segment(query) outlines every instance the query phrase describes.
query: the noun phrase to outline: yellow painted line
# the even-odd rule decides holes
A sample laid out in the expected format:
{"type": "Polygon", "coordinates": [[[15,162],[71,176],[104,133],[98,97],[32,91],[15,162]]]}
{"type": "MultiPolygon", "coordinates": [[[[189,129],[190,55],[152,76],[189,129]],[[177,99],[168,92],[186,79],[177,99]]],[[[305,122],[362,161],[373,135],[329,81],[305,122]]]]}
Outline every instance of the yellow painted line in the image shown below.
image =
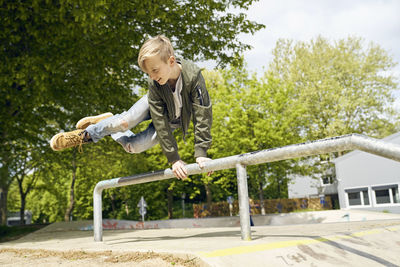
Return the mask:
{"type": "Polygon", "coordinates": [[[374,230],[364,231],[358,232],[351,234],[351,236],[358,237],[360,237],[368,235],[380,233],[384,231],[384,229],[372,229],[374,230]]]}
{"type": "Polygon", "coordinates": [[[290,247],[301,245],[307,245],[316,243],[333,241],[345,239],[349,239],[354,237],[358,237],[381,233],[387,230],[392,231],[396,231],[400,230],[400,227],[389,227],[391,228],[375,229],[366,231],[362,231],[354,233],[350,235],[337,235],[329,237],[324,237],[313,239],[290,240],[263,244],[250,245],[246,246],[242,246],[224,249],[207,252],[199,252],[200,256],[207,257],[220,257],[225,256],[242,254],[275,249],[290,247]]]}
{"type": "Polygon", "coordinates": [[[200,252],[201,256],[208,257],[218,257],[232,255],[249,253],[267,250],[269,250],[288,247],[300,245],[311,244],[320,242],[322,242],[317,240],[311,239],[307,239],[303,240],[294,240],[277,242],[264,244],[253,245],[236,247],[225,249],[218,250],[210,252],[205,252],[201,253],[200,252]]]}

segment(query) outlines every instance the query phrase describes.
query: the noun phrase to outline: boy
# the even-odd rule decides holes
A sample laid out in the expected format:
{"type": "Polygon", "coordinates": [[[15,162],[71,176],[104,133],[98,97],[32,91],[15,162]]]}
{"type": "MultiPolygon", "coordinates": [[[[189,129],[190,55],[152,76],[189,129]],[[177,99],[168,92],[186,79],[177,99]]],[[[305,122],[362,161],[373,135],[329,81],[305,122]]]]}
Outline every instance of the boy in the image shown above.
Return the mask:
{"type": "Polygon", "coordinates": [[[168,160],[172,165],[172,171],[177,178],[183,179],[187,177],[187,170],[179,155],[176,141],[172,132],[181,126],[184,139],[190,122],[190,118],[193,114],[195,141],[195,158],[200,168],[204,167],[204,162],[208,161],[207,152],[211,144],[212,106],[200,68],[188,61],[176,59],[170,40],[166,36],[159,35],[146,41],[139,51],[138,62],[141,69],[149,75],[149,92],[131,107],[128,111],[115,115],[107,113],[92,117],[83,118],[77,124],[78,130],[55,135],[50,142],[52,149],[57,151],[91,142],[97,142],[103,137],[109,135],[115,140],[122,145],[125,150],[130,153],[139,153],[146,150],[159,143],[168,160]],[[153,120],[145,131],[135,134],[129,130],[141,122],[149,119],[153,120]]]}

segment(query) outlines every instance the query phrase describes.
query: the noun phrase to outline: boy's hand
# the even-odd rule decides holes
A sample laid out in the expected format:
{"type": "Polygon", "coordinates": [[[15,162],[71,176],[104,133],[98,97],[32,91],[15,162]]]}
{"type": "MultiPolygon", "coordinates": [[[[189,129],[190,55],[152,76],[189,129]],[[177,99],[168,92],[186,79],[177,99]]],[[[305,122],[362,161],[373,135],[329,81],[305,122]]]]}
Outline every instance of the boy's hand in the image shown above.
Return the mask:
{"type": "MultiPolygon", "coordinates": [[[[197,158],[196,159],[196,163],[198,163],[200,168],[203,168],[204,166],[204,162],[212,160],[210,158],[204,157],[199,157],[197,158]]],[[[211,171],[206,174],[209,176],[214,172],[212,171],[211,171]]]]}
{"type": "Polygon", "coordinates": [[[183,179],[187,178],[187,170],[185,166],[185,163],[181,160],[177,160],[179,161],[174,162],[172,166],[172,170],[175,176],[179,179],[183,179]]]}

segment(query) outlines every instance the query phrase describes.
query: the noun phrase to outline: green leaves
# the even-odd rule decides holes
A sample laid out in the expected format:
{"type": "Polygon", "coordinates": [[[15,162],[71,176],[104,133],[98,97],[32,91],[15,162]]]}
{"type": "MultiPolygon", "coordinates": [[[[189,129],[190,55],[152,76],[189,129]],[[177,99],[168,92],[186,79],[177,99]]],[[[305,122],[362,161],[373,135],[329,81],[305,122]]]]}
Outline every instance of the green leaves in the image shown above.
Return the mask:
{"type": "MultiPolygon", "coordinates": [[[[32,1],[1,1],[0,6],[0,55],[2,62],[0,66],[0,141],[2,145],[0,151],[1,170],[0,185],[6,190],[13,177],[14,160],[24,153],[27,145],[37,148],[44,155],[49,152],[42,149],[55,132],[73,129],[76,121],[85,116],[110,111],[116,113],[128,109],[136,100],[130,87],[145,85],[145,77],[136,64],[139,47],[149,36],[164,33],[172,39],[179,56],[189,59],[216,59],[224,64],[230,62],[238,51],[243,51],[248,46],[236,41],[236,37],[242,31],[233,28],[243,26],[243,31],[262,29],[262,25],[246,21],[243,16],[238,20],[232,15],[227,16],[222,13],[231,7],[248,5],[251,1],[243,0],[234,3],[215,1],[185,1],[169,0],[158,3],[151,1],[117,1],[99,0],[77,1],[68,0],[50,1],[30,0],[32,1]]],[[[61,158],[55,157],[50,160],[59,165],[61,158]]]]}
{"type": "Polygon", "coordinates": [[[398,89],[394,76],[386,72],[394,66],[393,61],[382,48],[375,44],[370,44],[366,48],[360,38],[351,37],[331,43],[326,39],[319,37],[309,42],[299,42],[295,44],[289,40],[279,40],[273,53],[275,58],[270,67],[272,75],[282,78],[285,83],[292,86],[295,94],[302,107],[303,113],[300,117],[303,123],[305,137],[311,140],[355,132],[362,133],[378,137],[382,137],[394,131],[393,102],[392,93],[398,89]],[[375,125],[384,122],[389,126],[377,133],[375,125]]]}
{"type": "MultiPolygon", "coordinates": [[[[247,9],[253,0],[221,1],[186,1],[168,0],[157,3],[153,1],[71,1],[1,1],[0,6],[0,56],[2,60],[0,67],[0,143],[0,187],[7,189],[21,167],[17,158],[25,158],[33,165],[40,166],[40,176],[33,194],[27,196],[27,207],[35,211],[37,220],[61,220],[68,202],[68,191],[71,175],[71,152],[56,153],[49,151],[48,141],[55,132],[73,129],[76,121],[85,116],[109,111],[116,113],[129,109],[137,99],[130,88],[145,85],[145,77],[136,64],[139,47],[150,36],[163,33],[171,38],[178,56],[192,60],[215,59],[225,69],[203,72],[213,103],[214,124],[212,129],[213,145],[209,152],[212,159],[354,132],[360,132],[379,138],[396,131],[398,114],[393,108],[393,94],[399,87],[390,71],[394,65],[390,56],[377,44],[364,45],[361,39],[353,37],[332,42],[320,37],[308,42],[278,41],[273,53],[274,59],[266,73],[262,76],[248,73],[239,54],[251,47],[238,39],[240,33],[254,33],[265,26],[248,20],[244,13],[228,13],[230,8],[247,9]],[[51,206],[54,210],[43,211],[51,206]]],[[[164,204],[168,192],[179,199],[182,192],[186,192],[192,201],[203,201],[211,191],[216,201],[236,192],[236,177],[234,169],[215,173],[212,177],[197,175],[185,181],[171,180],[114,190],[105,195],[105,213],[121,218],[137,218],[135,206],[142,194],[149,204],[149,218],[167,217],[167,209],[164,204]]],[[[78,156],[75,218],[91,218],[91,194],[96,183],[101,180],[166,168],[167,163],[158,146],[139,155],[126,154],[118,144],[107,138],[94,145],[84,147],[85,153],[78,156]]],[[[269,196],[284,197],[289,173],[303,171],[293,160],[248,168],[250,189],[253,195],[268,182],[269,196]]],[[[187,162],[194,162],[192,128],[185,144],[177,132],[181,157],[187,162]]],[[[142,130],[147,125],[140,125],[134,132],[142,130]]]]}

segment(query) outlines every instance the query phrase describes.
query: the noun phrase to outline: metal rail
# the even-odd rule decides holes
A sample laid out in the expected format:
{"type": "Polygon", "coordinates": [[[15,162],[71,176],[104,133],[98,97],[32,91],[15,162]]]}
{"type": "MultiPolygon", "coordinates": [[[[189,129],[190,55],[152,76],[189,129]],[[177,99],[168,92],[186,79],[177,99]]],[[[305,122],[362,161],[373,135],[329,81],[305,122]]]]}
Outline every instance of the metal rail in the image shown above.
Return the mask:
{"type": "MultiPolygon", "coordinates": [[[[237,172],[241,234],[242,240],[251,240],[249,207],[246,166],[278,161],[315,155],[350,150],[360,150],[398,161],[400,161],[400,145],[386,142],[358,134],[351,134],[342,136],[276,148],[258,151],[227,157],[216,159],[206,162],[204,168],[200,169],[197,163],[185,165],[189,175],[221,170],[225,169],[236,168],[237,172]]],[[[174,177],[171,169],[166,169],[147,173],[101,181],[96,185],[93,193],[94,231],[94,240],[97,242],[102,241],[102,191],[105,189],[169,179],[174,177]]]]}

